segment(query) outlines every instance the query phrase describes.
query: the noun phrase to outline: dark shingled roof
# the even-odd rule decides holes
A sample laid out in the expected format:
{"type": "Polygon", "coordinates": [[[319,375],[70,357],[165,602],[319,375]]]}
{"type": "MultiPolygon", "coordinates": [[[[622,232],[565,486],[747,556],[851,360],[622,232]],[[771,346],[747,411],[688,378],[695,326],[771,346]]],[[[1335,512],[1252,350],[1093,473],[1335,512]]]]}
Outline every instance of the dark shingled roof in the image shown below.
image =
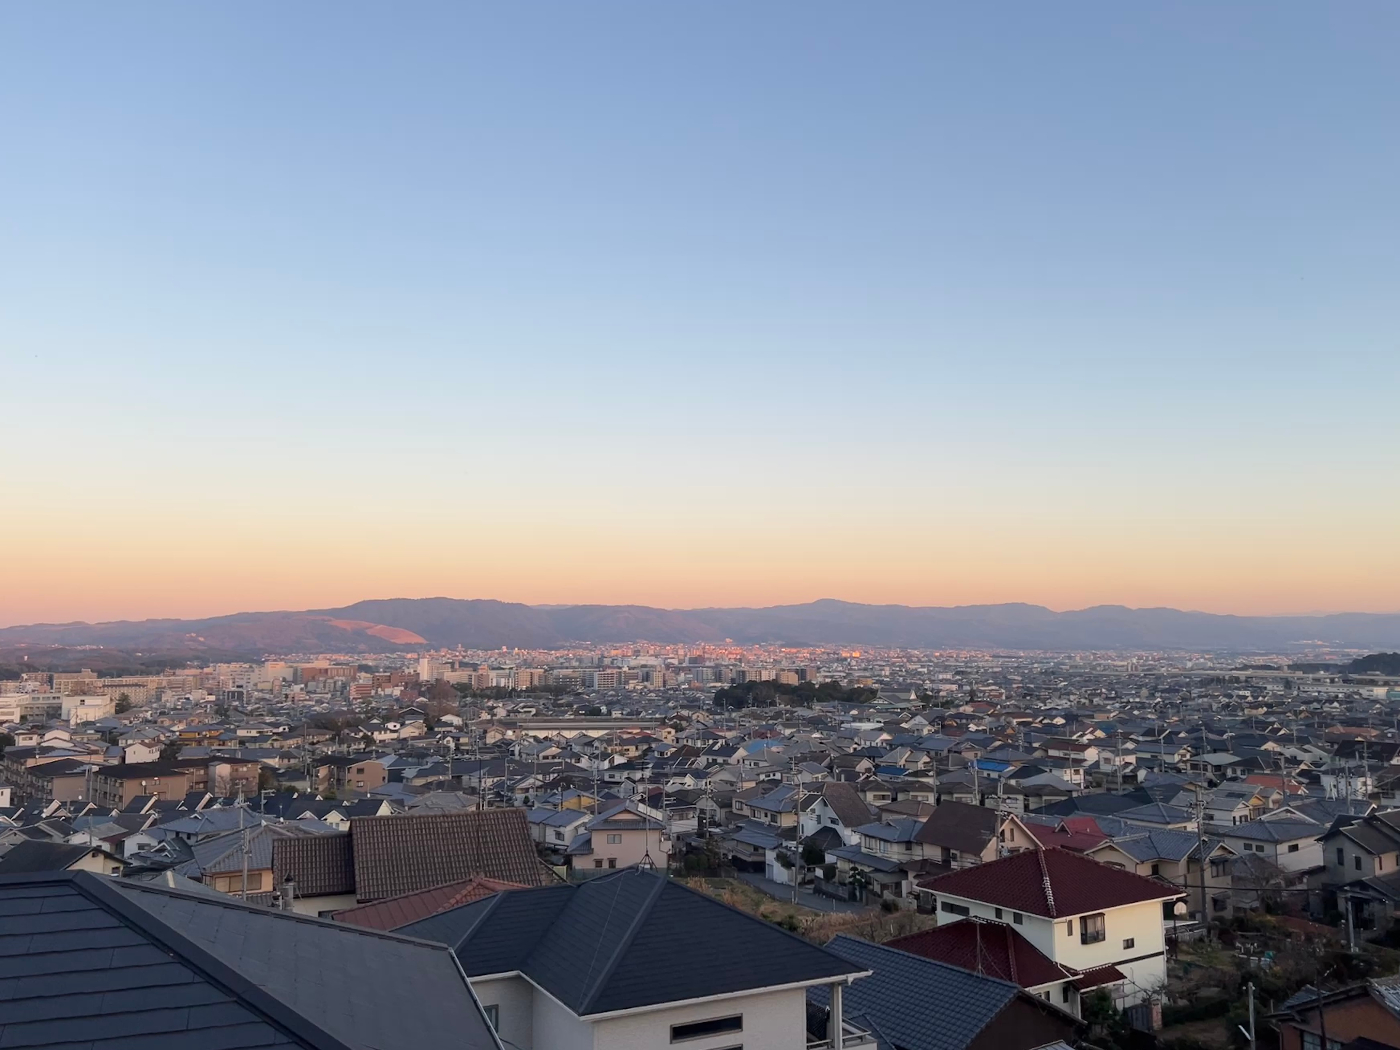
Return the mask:
{"type": "Polygon", "coordinates": [[[863,971],[819,947],[652,872],[632,867],[579,884],[502,893],[401,928],[400,933],[451,943],[471,977],[520,971],[580,1017],[781,985],[836,978],[863,971]]]}
{"type": "Polygon", "coordinates": [[[67,870],[68,866],[85,857],[91,852],[101,853],[101,848],[87,845],[34,840],[21,842],[10,848],[0,859],[0,875],[24,874],[67,870]]]}
{"type": "Polygon", "coordinates": [[[260,1047],[333,1050],[500,1050],[450,951],[440,946],[242,904],[231,898],[189,894],[82,872],[0,877],[0,1047],[75,1050],[231,1050],[260,1047]]]}
{"type": "Polygon", "coordinates": [[[1050,918],[1072,916],[1135,903],[1179,897],[1183,892],[1172,885],[1103,864],[1083,855],[1061,849],[1033,849],[923,881],[920,887],[941,895],[961,897],[1050,918]]]}
{"type": "Polygon", "coordinates": [[[995,809],[953,801],[946,801],[939,804],[916,834],[914,841],[956,850],[961,853],[981,854],[998,832],[999,816],[995,809]]]}
{"type": "MultiPolygon", "coordinates": [[[[890,947],[839,935],[828,944],[828,949],[853,965],[872,971],[872,976],[854,982],[844,993],[843,1012],[847,1021],[877,1031],[884,1045],[932,1050],[963,1050],[1019,997],[1044,1013],[1044,1034],[1038,1043],[1027,1040],[1023,1045],[1044,1045],[1072,1036],[1079,1026],[1073,1017],[1011,983],[917,956],[890,947]]],[[[828,1007],[828,989],[819,985],[807,991],[809,1003],[828,1007]]]]}

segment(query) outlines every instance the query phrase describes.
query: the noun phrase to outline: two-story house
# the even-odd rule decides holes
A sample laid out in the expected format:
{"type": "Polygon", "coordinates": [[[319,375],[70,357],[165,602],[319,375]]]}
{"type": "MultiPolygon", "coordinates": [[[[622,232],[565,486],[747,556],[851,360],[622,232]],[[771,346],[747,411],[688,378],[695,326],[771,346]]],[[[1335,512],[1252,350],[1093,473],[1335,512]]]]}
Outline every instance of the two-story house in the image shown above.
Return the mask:
{"type": "Polygon", "coordinates": [[[1008,923],[1052,961],[1079,971],[1112,978],[1109,987],[1119,1005],[1132,1004],[1161,990],[1166,981],[1164,903],[1182,897],[1181,891],[1162,882],[1108,866],[1083,855],[1060,849],[1027,851],[927,880],[920,887],[931,894],[940,924],[974,916],[1008,923]]]}
{"type": "Polygon", "coordinates": [[[799,812],[799,835],[805,841],[824,829],[829,829],[844,845],[858,845],[861,839],[857,828],[870,822],[875,813],[850,783],[830,781],[822,784],[820,792],[808,793],[801,801],[799,812]]]}
{"type": "Polygon", "coordinates": [[[840,1003],[847,985],[871,971],[653,872],[635,868],[575,884],[499,893],[400,928],[397,933],[451,945],[504,1044],[522,1050],[598,1050],[682,1046],[690,1050],[807,1050],[807,989],[825,985],[847,1050],[874,1050],[875,1040],[846,1023],[840,1003]]]}
{"type": "Polygon", "coordinates": [[[671,848],[671,842],[664,823],[634,801],[626,801],[605,809],[590,819],[576,835],[567,851],[573,878],[586,878],[612,870],[647,863],[659,870],[667,870],[671,848]]]}

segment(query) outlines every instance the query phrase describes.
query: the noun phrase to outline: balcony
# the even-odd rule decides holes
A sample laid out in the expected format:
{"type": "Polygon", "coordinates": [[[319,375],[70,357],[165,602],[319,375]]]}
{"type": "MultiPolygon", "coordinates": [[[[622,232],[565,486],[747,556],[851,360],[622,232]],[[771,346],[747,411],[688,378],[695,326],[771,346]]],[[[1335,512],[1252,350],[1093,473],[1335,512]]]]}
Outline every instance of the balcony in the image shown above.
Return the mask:
{"type": "MultiPolygon", "coordinates": [[[[842,1025],[843,1037],[841,1050],[875,1050],[877,1043],[872,1033],[856,1025],[847,1022],[842,1025]]],[[[806,1045],[808,1050],[834,1050],[835,1042],[830,1038],[810,1041],[806,1045]]]]}

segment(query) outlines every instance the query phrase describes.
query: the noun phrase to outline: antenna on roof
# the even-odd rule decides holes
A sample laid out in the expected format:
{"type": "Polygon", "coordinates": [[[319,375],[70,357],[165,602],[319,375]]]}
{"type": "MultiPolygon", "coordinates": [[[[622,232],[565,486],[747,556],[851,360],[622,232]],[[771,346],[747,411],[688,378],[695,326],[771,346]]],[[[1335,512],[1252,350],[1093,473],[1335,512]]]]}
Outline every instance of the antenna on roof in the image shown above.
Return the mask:
{"type": "Polygon", "coordinates": [[[1055,905],[1051,880],[1045,860],[1043,847],[1037,846],[1036,853],[1041,870],[1043,887],[1047,903],[1052,917],[1055,913],[1055,905]]]}

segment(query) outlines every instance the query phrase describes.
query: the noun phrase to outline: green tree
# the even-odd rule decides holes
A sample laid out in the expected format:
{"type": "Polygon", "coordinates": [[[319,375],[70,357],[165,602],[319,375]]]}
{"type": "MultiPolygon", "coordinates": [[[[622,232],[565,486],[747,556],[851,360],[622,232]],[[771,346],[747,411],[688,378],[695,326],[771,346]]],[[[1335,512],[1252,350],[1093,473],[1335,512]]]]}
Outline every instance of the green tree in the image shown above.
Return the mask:
{"type": "Polygon", "coordinates": [[[133,705],[129,694],[125,692],[122,692],[117,695],[115,702],[115,714],[123,714],[129,711],[133,705]]]}

